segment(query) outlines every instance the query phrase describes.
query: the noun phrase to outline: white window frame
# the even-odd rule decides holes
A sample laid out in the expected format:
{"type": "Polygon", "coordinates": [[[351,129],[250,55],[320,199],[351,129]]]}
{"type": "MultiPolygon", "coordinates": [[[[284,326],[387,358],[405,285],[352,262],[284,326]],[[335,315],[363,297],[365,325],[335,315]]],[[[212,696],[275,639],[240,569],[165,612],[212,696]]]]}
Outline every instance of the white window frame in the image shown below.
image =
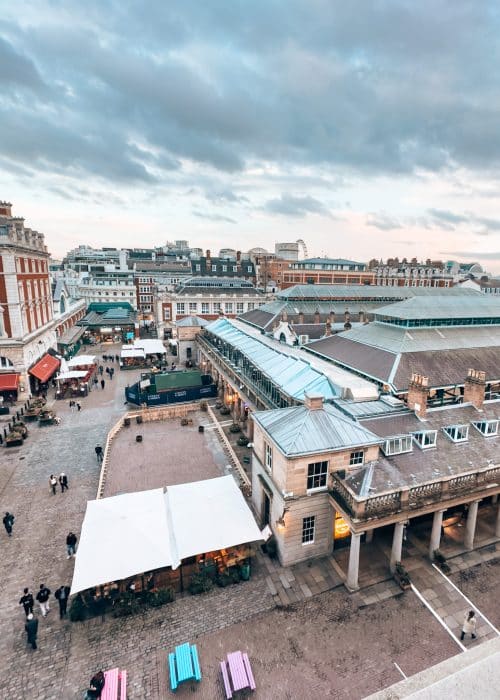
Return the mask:
{"type": "Polygon", "coordinates": [[[197,312],[198,307],[197,302],[189,302],[188,306],[189,310],[189,312],[197,312]]]}
{"type": "Polygon", "coordinates": [[[307,516],[302,519],[302,546],[314,544],[315,536],[315,524],[316,515],[307,516]]]}
{"type": "Polygon", "coordinates": [[[236,305],[236,313],[239,314],[243,313],[244,311],[244,303],[242,302],[237,302],[236,305]]]}
{"type": "Polygon", "coordinates": [[[177,302],[176,305],[176,313],[179,314],[184,314],[185,312],[185,304],[182,302],[177,302]]]}
{"type": "Polygon", "coordinates": [[[448,438],[453,442],[457,443],[466,442],[468,439],[469,425],[464,424],[462,425],[456,425],[446,426],[442,428],[443,431],[448,438]]]}
{"type": "Polygon", "coordinates": [[[388,456],[411,452],[413,448],[412,439],[412,435],[401,435],[388,438],[385,442],[382,449],[385,455],[388,456]]]}
{"type": "Polygon", "coordinates": [[[272,446],[268,442],[264,441],[264,463],[266,468],[270,472],[272,472],[273,464],[273,453],[272,446]]]}
{"type": "Polygon", "coordinates": [[[225,313],[233,313],[233,302],[225,302],[225,313]]]}
{"type": "Polygon", "coordinates": [[[307,469],[306,489],[308,493],[323,491],[327,490],[328,468],[329,463],[328,460],[324,460],[317,462],[309,463],[307,469]],[[321,483],[318,485],[310,485],[310,479],[312,484],[319,480],[321,483]]]}
{"type": "Polygon", "coordinates": [[[436,447],[437,439],[437,430],[427,430],[413,433],[413,438],[416,443],[421,450],[430,449],[436,447]],[[430,436],[432,436],[434,440],[430,441],[430,436]]]}
{"type": "Polygon", "coordinates": [[[365,454],[364,450],[355,450],[350,452],[349,466],[361,466],[364,464],[364,460],[365,454]]]}
{"type": "Polygon", "coordinates": [[[485,437],[493,437],[498,435],[498,429],[499,419],[494,419],[490,420],[476,421],[472,422],[473,427],[485,437]]]}
{"type": "Polygon", "coordinates": [[[210,312],[210,304],[207,302],[201,302],[201,313],[204,314],[209,314],[210,312]]]}

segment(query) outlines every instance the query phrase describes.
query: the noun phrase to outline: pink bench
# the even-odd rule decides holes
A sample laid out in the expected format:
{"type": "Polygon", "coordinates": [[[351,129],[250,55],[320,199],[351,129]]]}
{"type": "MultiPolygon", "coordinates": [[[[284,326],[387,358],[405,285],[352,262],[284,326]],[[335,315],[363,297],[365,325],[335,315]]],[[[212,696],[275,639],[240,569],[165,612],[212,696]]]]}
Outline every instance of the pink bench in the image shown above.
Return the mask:
{"type": "Polygon", "coordinates": [[[120,671],[117,667],[105,672],[105,684],[101,694],[101,700],[126,700],[127,686],[127,671],[125,670],[120,671]]]}
{"type": "Polygon", "coordinates": [[[227,664],[225,661],[220,663],[222,676],[227,699],[232,698],[234,692],[247,688],[255,690],[256,686],[249,660],[248,655],[239,651],[228,654],[227,659],[227,664]]]}

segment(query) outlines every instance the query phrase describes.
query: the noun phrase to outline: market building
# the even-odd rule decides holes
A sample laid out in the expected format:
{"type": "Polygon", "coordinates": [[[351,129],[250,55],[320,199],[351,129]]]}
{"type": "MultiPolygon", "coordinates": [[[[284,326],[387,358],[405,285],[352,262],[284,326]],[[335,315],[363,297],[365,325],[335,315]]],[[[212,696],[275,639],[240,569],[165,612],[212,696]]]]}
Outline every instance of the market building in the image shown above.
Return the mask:
{"type": "Polygon", "coordinates": [[[127,302],[120,303],[91,303],[84,318],[79,321],[79,325],[84,329],[84,342],[90,344],[112,342],[128,342],[139,336],[139,329],[136,312],[127,302]]]}
{"type": "Polygon", "coordinates": [[[61,277],[52,283],[52,288],[55,330],[57,338],[57,348],[59,352],[63,357],[68,358],[77,353],[81,346],[81,341],[84,331],[82,327],[77,325],[77,322],[85,316],[86,310],[86,302],[82,299],[74,299],[64,280],[61,277]]]}
{"type": "Polygon", "coordinates": [[[58,361],[47,355],[48,350],[56,347],[56,336],[48,266],[49,254],[45,245],[43,234],[25,226],[23,218],[12,216],[12,204],[0,201],[0,395],[17,397],[18,393],[36,391],[53,376],[59,365],[58,361]]]}

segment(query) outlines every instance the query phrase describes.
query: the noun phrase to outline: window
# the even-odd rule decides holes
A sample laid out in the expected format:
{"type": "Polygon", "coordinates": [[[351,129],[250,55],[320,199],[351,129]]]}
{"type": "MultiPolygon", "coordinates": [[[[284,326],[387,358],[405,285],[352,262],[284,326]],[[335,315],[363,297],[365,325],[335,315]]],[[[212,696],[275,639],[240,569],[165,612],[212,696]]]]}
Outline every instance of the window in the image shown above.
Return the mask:
{"type": "Polygon", "coordinates": [[[247,266],[247,272],[251,273],[252,271],[252,266],[247,266]]]}
{"type": "Polygon", "coordinates": [[[383,447],[383,451],[385,455],[390,455],[399,454],[412,451],[412,435],[405,435],[387,439],[383,447]]]}
{"type": "Polygon", "coordinates": [[[322,461],[308,464],[307,489],[308,491],[313,490],[326,488],[327,480],[328,461],[322,461]]]}
{"type": "Polygon", "coordinates": [[[232,266],[233,273],[234,272],[238,271],[237,270],[237,266],[232,266]]]}
{"type": "Polygon", "coordinates": [[[228,313],[232,313],[233,311],[233,303],[231,302],[226,302],[225,305],[225,312],[228,313]]]}
{"type": "Polygon", "coordinates": [[[265,449],[265,464],[266,468],[270,471],[272,471],[272,449],[271,445],[266,442],[264,443],[265,449]]]}
{"type": "Polygon", "coordinates": [[[255,305],[253,304],[255,303],[249,302],[247,305],[247,307],[248,311],[253,310],[255,305]]]}
{"type": "Polygon", "coordinates": [[[183,303],[177,303],[176,306],[177,314],[181,314],[185,313],[185,304],[183,303]]]}
{"type": "Polygon", "coordinates": [[[479,432],[485,436],[493,436],[497,435],[498,431],[498,426],[499,420],[490,420],[488,421],[483,421],[473,422],[472,424],[479,432]]]}
{"type": "Polygon", "coordinates": [[[216,272],[217,270],[217,265],[215,264],[214,263],[211,267],[212,272],[216,272]]]}
{"type": "Polygon", "coordinates": [[[425,449],[437,446],[436,445],[437,437],[437,430],[430,430],[428,431],[421,431],[413,434],[413,438],[417,444],[421,449],[425,449]]]}
{"type": "Polygon", "coordinates": [[[171,317],[170,308],[168,307],[164,307],[163,311],[164,319],[165,321],[169,321],[171,317]]]}
{"type": "Polygon", "coordinates": [[[239,301],[236,305],[236,313],[239,314],[243,313],[244,309],[244,304],[240,302],[239,301]]]}
{"type": "Polygon", "coordinates": [[[449,426],[442,428],[445,434],[454,442],[464,442],[468,440],[468,435],[469,425],[455,425],[453,426],[449,426]]]}
{"type": "Polygon", "coordinates": [[[222,265],[222,270],[223,272],[227,272],[227,265],[222,265]]]}
{"type": "Polygon", "coordinates": [[[315,524],[315,516],[310,516],[303,518],[302,529],[302,544],[309,544],[314,542],[315,524]]]}
{"type": "Polygon", "coordinates": [[[350,459],[349,463],[351,466],[358,465],[363,465],[364,461],[364,451],[354,451],[350,453],[350,459]]]}
{"type": "Polygon", "coordinates": [[[198,272],[202,271],[201,270],[201,266],[200,264],[196,264],[195,266],[195,270],[198,272]]]}
{"type": "Polygon", "coordinates": [[[189,302],[189,311],[192,312],[197,312],[197,302],[189,302]]]}
{"type": "Polygon", "coordinates": [[[214,313],[219,313],[221,310],[221,303],[219,302],[215,302],[214,301],[213,306],[214,313]]]}
{"type": "Polygon", "coordinates": [[[201,313],[204,314],[208,314],[210,313],[209,308],[209,303],[203,302],[201,304],[201,313]]]}

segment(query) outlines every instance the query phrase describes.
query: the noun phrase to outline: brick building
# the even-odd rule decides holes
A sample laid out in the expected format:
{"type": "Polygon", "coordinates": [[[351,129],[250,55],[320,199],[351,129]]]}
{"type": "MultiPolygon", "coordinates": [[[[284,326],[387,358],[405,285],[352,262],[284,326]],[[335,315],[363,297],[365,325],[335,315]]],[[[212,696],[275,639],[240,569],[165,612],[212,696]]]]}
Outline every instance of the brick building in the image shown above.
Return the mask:
{"type": "Polygon", "coordinates": [[[47,351],[56,346],[56,336],[53,316],[52,293],[49,277],[49,255],[42,234],[25,226],[23,218],[12,216],[12,205],[7,202],[0,202],[0,391],[16,394],[18,390],[27,393],[49,379],[59,366],[58,360],[46,356],[47,351]]]}

